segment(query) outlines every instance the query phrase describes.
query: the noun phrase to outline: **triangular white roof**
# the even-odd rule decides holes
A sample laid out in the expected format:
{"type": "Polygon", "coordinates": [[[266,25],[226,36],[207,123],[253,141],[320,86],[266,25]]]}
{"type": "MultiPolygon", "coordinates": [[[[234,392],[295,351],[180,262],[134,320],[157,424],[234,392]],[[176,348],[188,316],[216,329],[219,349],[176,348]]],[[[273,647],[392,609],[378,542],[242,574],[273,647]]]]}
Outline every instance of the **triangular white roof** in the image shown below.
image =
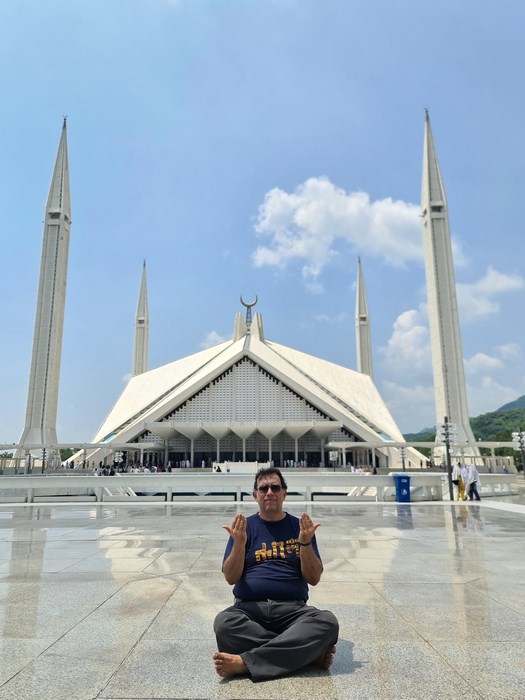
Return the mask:
{"type": "Polygon", "coordinates": [[[93,442],[132,442],[145,432],[147,424],[161,421],[236,364],[247,358],[327,416],[330,420],[340,422],[342,426],[356,435],[360,441],[402,441],[403,437],[373,382],[369,376],[262,338],[262,321],[257,313],[250,328],[241,337],[237,327],[236,335],[239,339],[225,342],[132,378],[93,438],[93,442]]]}

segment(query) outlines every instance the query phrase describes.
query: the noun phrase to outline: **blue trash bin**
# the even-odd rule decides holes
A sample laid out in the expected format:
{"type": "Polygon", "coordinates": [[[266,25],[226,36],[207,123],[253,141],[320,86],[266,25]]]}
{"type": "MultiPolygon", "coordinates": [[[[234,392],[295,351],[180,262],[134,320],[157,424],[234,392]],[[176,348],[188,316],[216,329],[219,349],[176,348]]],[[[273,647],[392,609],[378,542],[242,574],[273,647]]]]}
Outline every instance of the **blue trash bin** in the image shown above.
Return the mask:
{"type": "Polygon", "coordinates": [[[410,502],[410,476],[403,474],[393,474],[394,482],[395,482],[396,500],[398,502],[410,502]]]}

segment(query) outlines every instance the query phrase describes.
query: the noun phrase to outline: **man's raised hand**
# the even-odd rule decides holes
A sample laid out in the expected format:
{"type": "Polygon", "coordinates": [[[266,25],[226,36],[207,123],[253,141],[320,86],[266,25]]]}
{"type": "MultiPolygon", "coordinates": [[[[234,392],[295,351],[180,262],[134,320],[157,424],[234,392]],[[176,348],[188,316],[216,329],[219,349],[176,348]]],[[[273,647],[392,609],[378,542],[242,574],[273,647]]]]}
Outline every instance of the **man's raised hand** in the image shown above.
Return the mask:
{"type": "Polygon", "coordinates": [[[320,526],[320,523],[313,523],[309,515],[303,512],[299,519],[300,529],[299,538],[299,542],[303,544],[308,544],[313,538],[315,534],[316,529],[320,526]]]}
{"type": "Polygon", "coordinates": [[[246,519],[243,514],[237,513],[232,522],[231,526],[223,525],[222,527],[227,531],[234,541],[236,543],[244,545],[247,541],[246,526],[246,519]]]}

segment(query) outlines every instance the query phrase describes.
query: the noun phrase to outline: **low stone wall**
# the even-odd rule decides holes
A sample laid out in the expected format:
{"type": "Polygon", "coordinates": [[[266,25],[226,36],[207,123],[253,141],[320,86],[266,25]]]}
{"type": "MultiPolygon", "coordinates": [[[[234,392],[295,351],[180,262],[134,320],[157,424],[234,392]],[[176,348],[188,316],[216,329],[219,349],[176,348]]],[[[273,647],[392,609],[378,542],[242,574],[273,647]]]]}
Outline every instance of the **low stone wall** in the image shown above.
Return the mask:
{"type": "MultiPolygon", "coordinates": [[[[251,497],[253,486],[253,474],[213,474],[209,472],[188,474],[171,473],[151,474],[127,474],[110,477],[99,477],[72,473],[54,476],[39,475],[8,477],[0,477],[0,503],[18,501],[27,502],[44,501],[49,498],[55,501],[79,500],[114,501],[148,500],[183,501],[187,499],[222,500],[229,498],[236,501],[251,497]]],[[[395,501],[395,491],[393,475],[360,475],[349,472],[309,471],[290,470],[285,473],[290,498],[308,501],[330,498],[361,501],[395,501]]],[[[410,501],[441,500],[448,497],[448,480],[444,473],[403,473],[410,478],[410,501]]],[[[505,496],[516,492],[514,475],[494,474],[485,474],[481,476],[482,496],[505,496]]]]}

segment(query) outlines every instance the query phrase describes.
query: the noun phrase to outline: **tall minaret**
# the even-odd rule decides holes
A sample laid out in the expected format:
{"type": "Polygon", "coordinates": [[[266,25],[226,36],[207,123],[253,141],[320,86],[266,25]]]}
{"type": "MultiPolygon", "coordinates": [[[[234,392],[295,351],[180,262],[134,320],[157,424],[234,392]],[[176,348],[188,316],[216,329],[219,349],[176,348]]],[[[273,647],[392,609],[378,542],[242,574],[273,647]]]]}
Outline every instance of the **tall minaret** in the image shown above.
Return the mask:
{"type": "Polygon", "coordinates": [[[48,446],[57,443],[56,423],[66,289],[70,226],[71,222],[66,123],[65,117],[45,211],[40,273],[35,322],[25,425],[20,441],[21,446],[33,444],[48,446]]]}
{"type": "Polygon", "coordinates": [[[144,260],[140,289],[137,306],[135,321],[134,348],[133,354],[132,377],[147,372],[148,341],[149,321],[146,275],[146,264],[144,260]]]}
{"type": "Polygon", "coordinates": [[[466,454],[479,454],[469,422],[456,292],[446,197],[433,142],[428,113],[426,111],[425,126],[421,209],[422,207],[423,235],[429,322],[435,393],[436,424],[443,423],[445,417],[457,427],[457,442],[470,442],[473,447],[466,454]]]}
{"type": "Polygon", "coordinates": [[[357,371],[368,375],[372,378],[372,358],[369,317],[365,290],[362,273],[361,261],[358,257],[358,270],[356,295],[355,318],[356,349],[357,361],[357,371]]]}

